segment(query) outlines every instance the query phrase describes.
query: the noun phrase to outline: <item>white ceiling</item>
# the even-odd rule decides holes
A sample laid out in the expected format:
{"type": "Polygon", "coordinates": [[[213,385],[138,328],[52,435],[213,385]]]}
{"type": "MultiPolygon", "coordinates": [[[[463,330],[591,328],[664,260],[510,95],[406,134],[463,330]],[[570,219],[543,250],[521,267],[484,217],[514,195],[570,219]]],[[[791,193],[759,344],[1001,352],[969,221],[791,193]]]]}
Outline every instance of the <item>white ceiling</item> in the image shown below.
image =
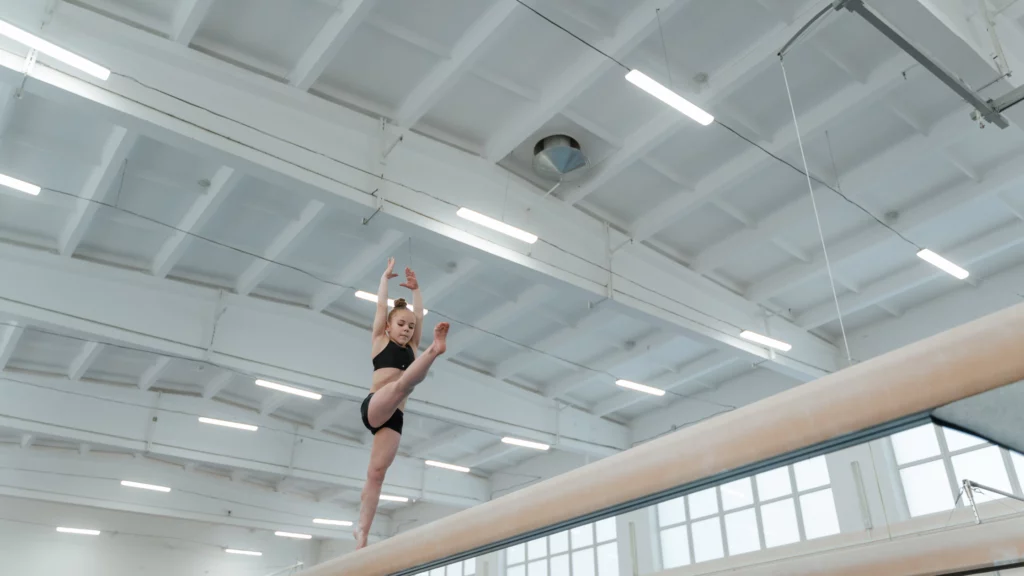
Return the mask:
{"type": "MultiPolygon", "coordinates": [[[[373,307],[352,297],[353,289],[373,290],[388,254],[415,268],[425,291],[428,330],[441,319],[454,323],[450,350],[410,401],[401,454],[384,490],[430,504],[466,507],[490,498],[490,476],[537,454],[499,442],[505,434],[547,442],[569,459],[601,457],[674,428],[804,382],[846,365],[844,347],[777,52],[826,1],[726,0],[537,0],[529,5],[582,38],[683,93],[716,115],[718,123],[700,127],[627,83],[619,66],[512,0],[413,3],[396,0],[77,0],[0,2],[0,16],[113,69],[111,80],[98,84],[41,57],[45,69],[19,89],[20,73],[1,70],[0,171],[45,187],[38,198],[0,189],[0,365],[12,402],[0,412],[1,458],[29,460],[39,473],[121,457],[152,478],[171,477],[213,494],[229,486],[255,507],[268,494],[304,514],[311,501],[352,519],[369,448],[356,411],[370,378],[367,337],[373,307]],[[530,169],[537,139],[564,132],[578,139],[593,164],[582,178],[555,189],[530,169]],[[453,217],[462,204],[537,233],[543,241],[529,248],[453,217]],[[259,435],[203,430],[194,418],[206,414],[261,424],[259,435]],[[323,391],[318,403],[252,386],[259,375],[323,391]],[[794,344],[792,354],[777,354],[737,338],[740,329],[769,332],[794,344]],[[664,398],[645,397],[613,386],[618,377],[670,389],[664,398]],[[424,457],[472,466],[471,477],[421,468],[424,457]]],[[[857,362],[944,328],[952,305],[960,322],[1020,295],[1014,281],[1024,260],[1024,134],[1018,126],[980,128],[954,94],[855,15],[835,12],[819,23],[784,58],[815,192],[846,334],[857,362]],[[967,287],[915,258],[916,248],[894,232],[950,257],[973,272],[967,287]]],[[[86,484],[51,487],[47,499],[92,498],[103,506],[194,518],[193,502],[123,503],[121,495],[86,484]]],[[[1007,52],[1024,38],[1024,3],[994,14],[1007,52]]],[[[963,49],[948,61],[965,77],[994,77],[990,62],[963,49]]],[[[384,504],[378,533],[390,534],[389,514],[416,504],[384,504]]],[[[242,525],[263,529],[274,522],[302,526],[294,517],[263,517],[242,525]]],[[[25,49],[6,42],[0,60],[17,63],[25,49]]],[[[922,23],[918,41],[953,42],[922,23]]],[[[1002,80],[985,93],[995,97],[1010,85],[1002,80]]]]}

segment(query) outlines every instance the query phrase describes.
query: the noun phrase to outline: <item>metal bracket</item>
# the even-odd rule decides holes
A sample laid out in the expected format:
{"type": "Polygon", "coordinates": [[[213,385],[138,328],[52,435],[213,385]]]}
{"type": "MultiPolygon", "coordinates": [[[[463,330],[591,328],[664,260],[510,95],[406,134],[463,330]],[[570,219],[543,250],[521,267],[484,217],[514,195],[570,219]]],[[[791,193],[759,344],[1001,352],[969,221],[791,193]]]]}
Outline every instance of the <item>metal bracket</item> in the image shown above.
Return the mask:
{"type": "Polygon", "coordinates": [[[1024,502],[1024,499],[1019,496],[972,481],[968,479],[964,479],[962,483],[963,489],[972,507],[974,513],[976,524],[982,524],[973,493],[974,489],[990,492],[1008,498],[1019,501],[1024,502]]]}
{"type": "Polygon", "coordinates": [[[24,90],[24,87],[37,60],[38,52],[36,49],[31,49],[25,59],[25,64],[21,80],[17,88],[14,93],[14,97],[18,99],[22,98],[24,90]]]}
{"type": "Polygon", "coordinates": [[[361,221],[362,225],[366,225],[382,210],[383,206],[383,200],[381,191],[380,187],[372,193],[376,200],[376,208],[374,212],[367,217],[363,217],[361,221]]]}
{"type": "Polygon", "coordinates": [[[990,101],[982,97],[939,63],[932,60],[897,31],[885,22],[866,5],[863,0],[833,0],[833,7],[836,11],[845,9],[860,16],[869,24],[882,33],[962,98],[974,107],[981,118],[1004,129],[1008,127],[1009,123],[1001,113],[1001,110],[990,101]]]}

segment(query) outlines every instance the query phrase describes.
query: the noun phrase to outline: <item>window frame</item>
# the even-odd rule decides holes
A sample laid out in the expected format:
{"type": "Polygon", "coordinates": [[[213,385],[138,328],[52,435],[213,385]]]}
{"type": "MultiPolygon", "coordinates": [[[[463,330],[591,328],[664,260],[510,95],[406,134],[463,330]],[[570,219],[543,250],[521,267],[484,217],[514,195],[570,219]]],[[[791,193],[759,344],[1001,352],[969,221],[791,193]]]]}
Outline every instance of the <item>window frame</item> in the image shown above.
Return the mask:
{"type": "Polygon", "coordinates": [[[529,564],[543,560],[545,563],[547,576],[551,576],[551,561],[553,557],[567,556],[569,572],[566,576],[574,576],[574,570],[573,555],[579,552],[589,552],[593,562],[594,576],[601,576],[598,549],[606,545],[611,545],[615,548],[616,554],[615,576],[619,576],[620,571],[618,554],[619,538],[616,517],[610,518],[567,529],[561,532],[544,536],[501,550],[501,563],[504,576],[508,574],[510,569],[523,567],[523,576],[529,576],[529,564]],[[574,549],[571,533],[579,528],[589,528],[592,542],[574,549]],[[610,540],[598,541],[597,523],[610,521],[615,530],[614,536],[610,540]],[[567,550],[552,555],[550,537],[564,533],[567,540],[567,550]],[[545,555],[531,560],[529,556],[529,544],[542,538],[545,540],[545,555]],[[509,563],[508,550],[522,545],[523,551],[523,562],[509,563]]]}

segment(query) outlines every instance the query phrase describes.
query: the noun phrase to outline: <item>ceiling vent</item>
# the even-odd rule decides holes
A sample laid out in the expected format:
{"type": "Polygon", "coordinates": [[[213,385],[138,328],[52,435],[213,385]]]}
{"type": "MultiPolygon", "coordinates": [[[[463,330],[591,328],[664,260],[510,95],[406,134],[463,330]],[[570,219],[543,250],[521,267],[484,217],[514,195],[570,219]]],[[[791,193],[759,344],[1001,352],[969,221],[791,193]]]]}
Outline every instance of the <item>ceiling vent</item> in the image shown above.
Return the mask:
{"type": "Polygon", "coordinates": [[[533,170],[543,178],[559,182],[572,180],[582,175],[588,165],[588,161],[579,144],[574,138],[564,135],[552,135],[539,140],[534,148],[533,165],[533,170]]]}

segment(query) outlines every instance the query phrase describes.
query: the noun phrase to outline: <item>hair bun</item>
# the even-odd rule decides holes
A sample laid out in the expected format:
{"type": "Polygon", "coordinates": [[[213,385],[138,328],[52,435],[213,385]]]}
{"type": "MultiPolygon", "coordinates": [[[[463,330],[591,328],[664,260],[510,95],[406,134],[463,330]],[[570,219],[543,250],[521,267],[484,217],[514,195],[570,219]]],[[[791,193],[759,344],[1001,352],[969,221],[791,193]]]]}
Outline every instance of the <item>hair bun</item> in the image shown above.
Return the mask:
{"type": "Polygon", "coordinates": [[[394,308],[396,309],[403,308],[407,308],[407,301],[403,298],[399,298],[394,301],[394,308]]]}

